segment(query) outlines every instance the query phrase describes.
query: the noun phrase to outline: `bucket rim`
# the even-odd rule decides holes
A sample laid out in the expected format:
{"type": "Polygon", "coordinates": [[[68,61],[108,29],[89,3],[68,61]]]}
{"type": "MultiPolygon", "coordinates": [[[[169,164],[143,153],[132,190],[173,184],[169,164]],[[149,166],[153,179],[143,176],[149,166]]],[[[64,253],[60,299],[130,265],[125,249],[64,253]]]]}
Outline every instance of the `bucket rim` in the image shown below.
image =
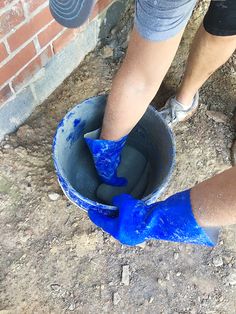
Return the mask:
{"type": "MultiPolygon", "coordinates": [[[[63,169],[58,165],[58,161],[56,155],[56,151],[57,137],[60,130],[64,126],[64,122],[70,117],[72,112],[79,107],[89,101],[90,102],[96,99],[102,99],[106,100],[108,96],[107,94],[101,94],[103,95],[94,96],[83,100],[70,109],[66,114],[60,121],[57,126],[56,130],[54,134],[52,148],[52,157],[58,182],[62,190],[66,196],[74,205],[78,206],[86,212],[90,209],[97,209],[107,211],[116,211],[117,209],[115,206],[104,204],[90,199],[82,195],[81,193],[74,189],[63,173],[63,169]]],[[[172,144],[172,159],[170,168],[166,177],[165,181],[151,193],[143,198],[141,199],[148,205],[149,205],[156,201],[156,200],[162,193],[169,183],[172,174],[176,163],[176,145],[173,131],[172,130],[162,116],[153,105],[152,103],[148,106],[147,111],[149,111],[156,116],[161,120],[171,140],[172,144]]]]}

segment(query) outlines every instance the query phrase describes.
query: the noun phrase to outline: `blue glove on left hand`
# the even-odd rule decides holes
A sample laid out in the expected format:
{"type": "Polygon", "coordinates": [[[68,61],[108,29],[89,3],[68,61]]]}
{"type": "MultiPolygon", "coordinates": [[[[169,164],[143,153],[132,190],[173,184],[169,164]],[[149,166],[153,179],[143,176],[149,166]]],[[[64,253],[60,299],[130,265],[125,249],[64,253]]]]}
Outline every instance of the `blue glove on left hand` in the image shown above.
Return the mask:
{"type": "Polygon", "coordinates": [[[121,160],[121,152],[126,142],[127,136],[124,137],[117,141],[113,141],[100,139],[99,140],[100,130],[95,130],[95,131],[85,134],[84,138],[92,155],[94,162],[95,167],[100,178],[104,183],[114,186],[123,186],[127,184],[126,178],[120,177],[117,176],[117,168],[119,167],[121,160]]]}
{"type": "Polygon", "coordinates": [[[117,206],[119,210],[118,216],[114,218],[107,217],[93,210],[89,210],[88,214],[90,218],[96,225],[100,227],[122,243],[131,246],[139,244],[149,239],[155,239],[196,244],[211,246],[215,246],[215,242],[207,234],[202,227],[199,226],[192,212],[190,197],[190,189],[176,194],[167,199],[167,200],[150,205],[146,205],[143,201],[136,200],[132,196],[124,194],[123,195],[114,197],[113,202],[114,206],[117,206]]]}

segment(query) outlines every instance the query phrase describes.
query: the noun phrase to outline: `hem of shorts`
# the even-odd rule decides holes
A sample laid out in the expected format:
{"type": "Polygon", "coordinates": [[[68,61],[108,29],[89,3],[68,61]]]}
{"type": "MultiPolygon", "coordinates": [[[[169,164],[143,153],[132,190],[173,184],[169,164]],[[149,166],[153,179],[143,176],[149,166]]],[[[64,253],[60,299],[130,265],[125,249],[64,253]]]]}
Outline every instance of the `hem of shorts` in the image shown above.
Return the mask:
{"type": "Polygon", "coordinates": [[[188,22],[188,21],[179,25],[177,27],[170,31],[169,30],[165,31],[158,31],[160,32],[154,31],[152,32],[141,25],[140,27],[140,25],[136,19],[135,18],[134,25],[134,26],[140,35],[142,37],[147,40],[154,41],[165,41],[171,38],[172,38],[182,31],[186,26],[188,22]]]}

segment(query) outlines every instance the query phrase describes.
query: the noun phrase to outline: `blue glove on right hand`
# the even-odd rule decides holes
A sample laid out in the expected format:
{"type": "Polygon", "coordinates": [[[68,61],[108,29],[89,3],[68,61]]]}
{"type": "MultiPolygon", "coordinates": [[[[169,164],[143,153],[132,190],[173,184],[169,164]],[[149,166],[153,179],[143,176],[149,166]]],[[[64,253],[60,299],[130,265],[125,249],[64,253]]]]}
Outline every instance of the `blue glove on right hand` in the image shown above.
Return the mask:
{"type": "Polygon", "coordinates": [[[210,246],[214,246],[215,242],[207,234],[202,227],[199,226],[192,212],[190,197],[190,189],[176,194],[164,201],[156,203],[152,205],[146,205],[143,201],[135,200],[132,196],[124,194],[123,195],[114,197],[113,201],[114,205],[118,207],[119,211],[118,216],[114,218],[107,217],[93,210],[89,210],[88,214],[91,220],[98,226],[118,240],[123,244],[130,245],[137,245],[149,239],[156,239],[176,242],[180,242],[204,245],[210,246]]]}

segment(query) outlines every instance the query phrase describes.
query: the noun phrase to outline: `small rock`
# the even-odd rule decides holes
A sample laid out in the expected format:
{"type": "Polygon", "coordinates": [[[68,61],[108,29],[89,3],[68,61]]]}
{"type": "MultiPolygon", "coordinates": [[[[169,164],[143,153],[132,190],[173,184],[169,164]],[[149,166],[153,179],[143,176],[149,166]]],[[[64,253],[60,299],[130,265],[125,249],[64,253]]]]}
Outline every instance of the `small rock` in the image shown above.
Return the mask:
{"type": "Polygon", "coordinates": [[[181,275],[181,272],[177,272],[176,275],[178,277],[182,276],[181,275]]]}
{"type": "Polygon", "coordinates": [[[121,298],[119,294],[117,293],[119,292],[115,292],[113,295],[113,303],[114,305],[118,305],[121,300],[121,298]]]}
{"type": "Polygon", "coordinates": [[[60,195],[58,193],[52,192],[48,194],[49,199],[53,201],[57,201],[60,197],[60,195]]]}
{"type": "Polygon", "coordinates": [[[6,144],[2,147],[4,147],[4,149],[10,149],[11,148],[10,144],[6,144]]]}
{"type": "Polygon", "coordinates": [[[153,304],[154,299],[152,296],[149,300],[150,305],[152,302],[153,304]]]}
{"type": "Polygon", "coordinates": [[[70,304],[68,308],[69,311],[74,311],[76,307],[76,304],[74,300],[73,300],[70,304]]]}
{"type": "Polygon", "coordinates": [[[107,46],[105,46],[102,50],[102,55],[104,59],[109,58],[113,56],[113,49],[111,47],[107,46]]]}
{"type": "Polygon", "coordinates": [[[236,272],[235,272],[231,274],[229,276],[228,274],[227,280],[228,284],[232,286],[235,286],[236,284],[236,272]]]}
{"type": "Polygon", "coordinates": [[[51,284],[51,286],[50,286],[53,291],[57,291],[57,292],[61,290],[61,286],[57,284],[51,284]]]}
{"type": "Polygon", "coordinates": [[[146,246],[146,242],[144,242],[142,243],[137,245],[137,247],[142,248],[140,249],[144,249],[146,246]]]}
{"type": "Polygon", "coordinates": [[[166,276],[166,280],[169,281],[170,279],[170,275],[168,273],[166,276]]]}
{"type": "Polygon", "coordinates": [[[166,286],[166,281],[160,278],[159,279],[158,277],[157,282],[160,286],[166,286]]]}
{"type": "Polygon", "coordinates": [[[206,113],[208,117],[218,123],[222,123],[226,124],[228,121],[228,119],[226,115],[221,112],[218,111],[208,110],[207,109],[206,113]]]}
{"type": "Polygon", "coordinates": [[[174,260],[177,260],[179,257],[179,253],[175,252],[174,255],[174,260]]]}
{"type": "Polygon", "coordinates": [[[122,268],[122,276],[121,283],[125,285],[126,286],[128,286],[130,282],[130,276],[129,269],[129,265],[124,265],[122,268]]]}
{"type": "Polygon", "coordinates": [[[236,127],[236,110],[235,108],[234,113],[233,120],[235,129],[236,127]]]}
{"type": "Polygon", "coordinates": [[[231,151],[232,165],[235,166],[236,164],[236,139],[233,143],[232,148],[231,146],[231,151]]]}
{"type": "Polygon", "coordinates": [[[28,125],[25,125],[21,126],[18,130],[16,134],[19,139],[24,140],[27,138],[29,138],[33,136],[34,132],[34,130],[28,125]]]}
{"type": "Polygon", "coordinates": [[[219,267],[223,265],[223,260],[221,256],[217,256],[213,258],[212,261],[215,267],[219,267]]]}
{"type": "Polygon", "coordinates": [[[110,35],[115,35],[117,31],[117,28],[115,27],[113,27],[110,32],[112,34],[110,35]]]}

